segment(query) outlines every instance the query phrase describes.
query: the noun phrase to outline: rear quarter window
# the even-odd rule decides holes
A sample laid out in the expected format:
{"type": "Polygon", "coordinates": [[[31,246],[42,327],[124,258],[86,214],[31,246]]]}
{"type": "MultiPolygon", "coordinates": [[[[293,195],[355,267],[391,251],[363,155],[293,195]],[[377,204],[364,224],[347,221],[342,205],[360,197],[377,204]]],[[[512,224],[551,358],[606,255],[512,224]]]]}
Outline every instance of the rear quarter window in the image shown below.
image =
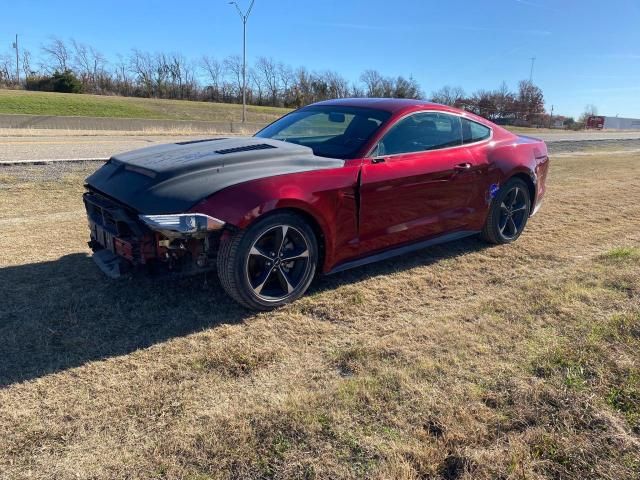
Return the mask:
{"type": "Polygon", "coordinates": [[[465,144],[472,143],[488,139],[491,135],[491,129],[479,123],[464,118],[462,119],[463,142],[465,144]]]}

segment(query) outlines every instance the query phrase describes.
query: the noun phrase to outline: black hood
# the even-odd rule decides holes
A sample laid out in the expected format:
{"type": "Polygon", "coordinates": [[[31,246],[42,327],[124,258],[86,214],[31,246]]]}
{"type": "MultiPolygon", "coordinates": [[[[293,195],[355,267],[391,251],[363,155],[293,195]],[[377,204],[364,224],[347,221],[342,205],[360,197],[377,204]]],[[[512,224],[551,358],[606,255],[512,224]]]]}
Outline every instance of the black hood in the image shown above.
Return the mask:
{"type": "Polygon", "coordinates": [[[150,214],[180,213],[186,211],[201,200],[218,191],[229,186],[256,179],[279,175],[344,166],[345,161],[315,156],[310,148],[276,140],[251,137],[235,137],[169,144],[150,147],[116,155],[86,180],[88,186],[113,198],[141,213],[150,214]]]}

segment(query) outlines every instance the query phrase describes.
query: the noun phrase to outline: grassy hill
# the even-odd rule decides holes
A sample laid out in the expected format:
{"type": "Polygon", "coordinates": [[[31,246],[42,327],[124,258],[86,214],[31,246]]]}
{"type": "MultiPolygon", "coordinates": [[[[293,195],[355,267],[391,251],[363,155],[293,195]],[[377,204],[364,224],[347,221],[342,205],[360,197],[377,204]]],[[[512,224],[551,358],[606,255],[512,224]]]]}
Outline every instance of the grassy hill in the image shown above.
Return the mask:
{"type": "MultiPolygon", "coordinates": [[[[240,121],[242,105],[217,103],[107,96],[6,90],[0,90],[0,114],[19,114],[124,118],[213,121],[240,121]]],[[[288,109],[271,107],[249,106],[247,112],[249,122],[267,122],[272,121],[288,112],[288,109]]]]}
{"type": "MultiPolygon", "coordinates": [[[[125,97],[24,91],[0,89],[0,114],[20,114],[66,116],[80,116],[114,118],[129,118],[208,121],[240,121],[242,106],[234,104],[125,97]]],[[[264,123],[273,121],[291,110],[290,109],[263,106],[248,106],[247,121],[264,123]]],[[[530,134],[558,131],[554,130],[509,126],[507,128],[515,133],[530,134]]]]}

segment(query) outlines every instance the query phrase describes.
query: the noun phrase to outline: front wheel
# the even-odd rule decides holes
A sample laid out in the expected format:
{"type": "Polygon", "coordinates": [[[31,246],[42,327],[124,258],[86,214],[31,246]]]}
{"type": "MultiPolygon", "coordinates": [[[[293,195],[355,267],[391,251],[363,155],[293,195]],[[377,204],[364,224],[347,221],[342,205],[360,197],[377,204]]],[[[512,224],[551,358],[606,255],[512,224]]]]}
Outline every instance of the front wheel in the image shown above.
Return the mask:
{"type": "Polygon", "coordinates": [[[222,241],[218,255],[218,273],[222,286],[231,297],[245,307],[256,310],[269,310],[296,300],[306,292],[315,275],[318,259],[318,247],[316,237],[311,227],[299,216],[292,213],[284,212],[271,215],[260,220],[245,230],[239,231],[222,241]]]}
{"type": "Polygon", "coordinates": [[[481,234],[482,238],[490,243],[499,244],[504,244],[513,242],[521,235],[527,223],[530,214],[531,204],[531,200],[528,187],[524,181],[517,178],[514,178],[505,183],[500,189],[497,195],[492,201],[488,216],[481,234]]]}

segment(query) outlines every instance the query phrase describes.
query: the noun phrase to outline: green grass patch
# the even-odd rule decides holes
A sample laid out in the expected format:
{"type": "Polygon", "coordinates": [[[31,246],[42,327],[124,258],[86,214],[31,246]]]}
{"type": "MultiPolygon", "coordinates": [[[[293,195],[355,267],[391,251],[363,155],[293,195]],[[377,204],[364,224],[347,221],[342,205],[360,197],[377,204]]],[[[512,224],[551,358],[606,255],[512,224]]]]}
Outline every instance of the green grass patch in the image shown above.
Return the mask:
{"type": "Polygon", "coordinates": [[[607,403],[614,409],[622,414],[635,432],[640,434],[640,369],[633,369],[620,379],[620,383],[611,387],[606,398],[607,403]]]}
{"type": "Polygon", "coordinates": [[[564,346],[555,348],[541,355],[532,362],[532,369],[534,374],[541,378],[549,379],[555,376],[559,377],[564,385],[570,388],[581,389],[587,386],[589,381],[595,378],[596,374],[593,368],[589,363],[589,359],[593,357],[593,352],[589,352],[582,349],[571,348],[567,345],[562,345],[564,346]]]}
{"type": "Polygon", "coordinates": [[[0,91],[0,113],[11,114],[20,114],[66,116],[80,116],[126,118],[170,118],[166,115],[162,115],[135,103],[116,98],[86,95],[32,92],[0,91]]]}
{"type": "MultiPolygon", "coordinates": [[[[67,116],[81,116],[111,118],[130,118],[205,121],[240,121],[242,105],[189,101],[91,95],[85,94],[73,94],[11,90],[0,90],[0,114],[17,114],[67,116]]],[[[291,110],[286,109],[262,106],[248,106],[246,119],[250,122],[270,123],[291,110]]]]}
{"type": "Polygon", "coordinates": [[[619,261],[636,260],[640,259],[640,248],[634,247],[617,247],[602,255],[600,258],[604,260],[619,261]]]}

